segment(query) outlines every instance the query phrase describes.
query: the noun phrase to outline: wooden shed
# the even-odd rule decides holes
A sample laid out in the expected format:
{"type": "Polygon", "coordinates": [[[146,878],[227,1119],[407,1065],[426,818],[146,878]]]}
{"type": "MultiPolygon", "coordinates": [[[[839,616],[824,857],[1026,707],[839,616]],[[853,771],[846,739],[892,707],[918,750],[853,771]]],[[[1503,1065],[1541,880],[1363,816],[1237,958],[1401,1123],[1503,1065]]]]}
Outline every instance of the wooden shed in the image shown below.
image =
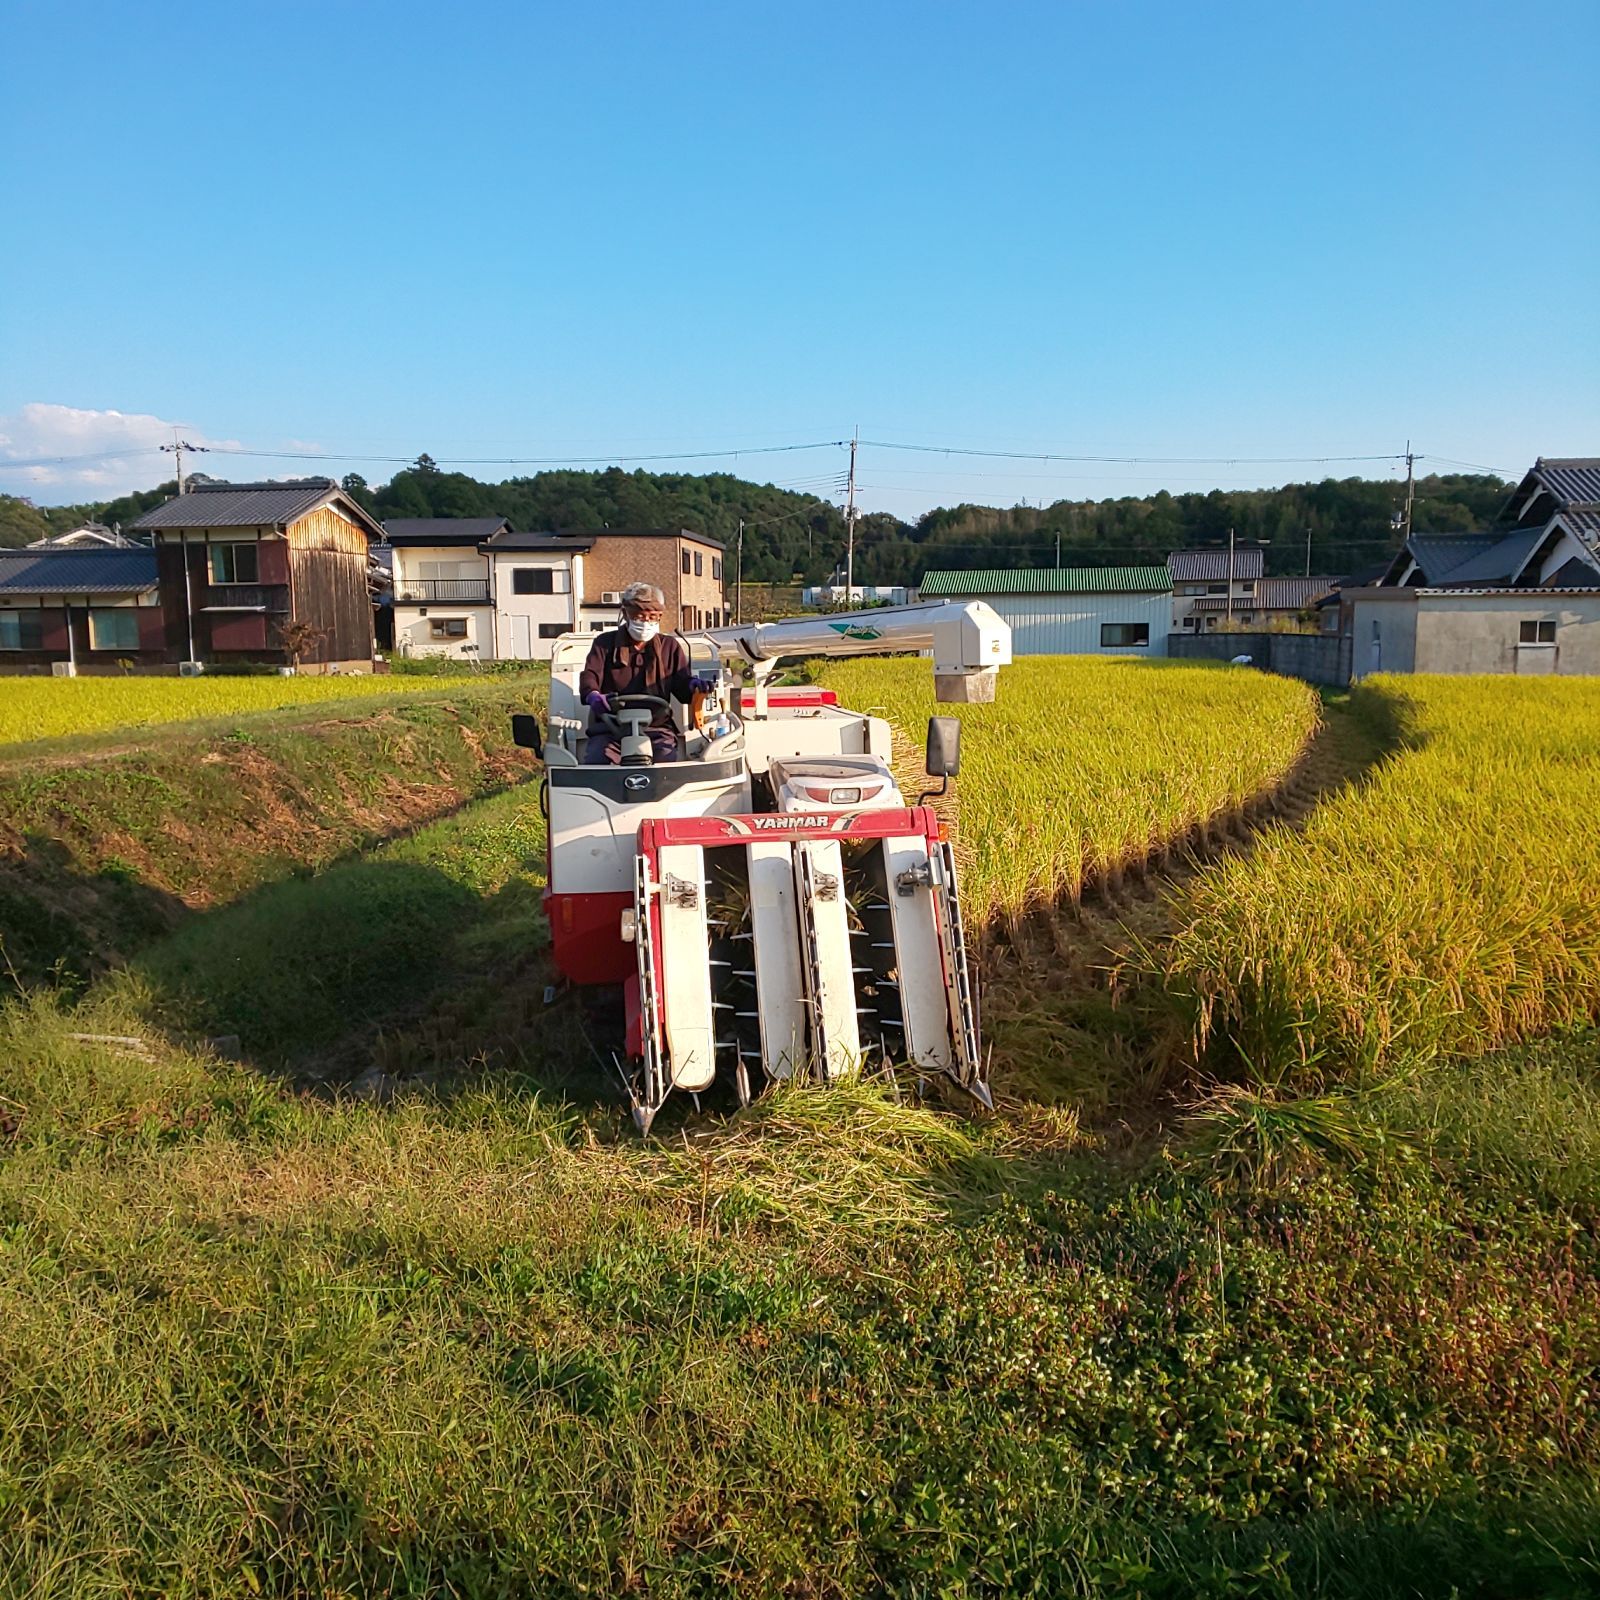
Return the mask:
{"type": "Polygon", "coordinates": [[[298,667],[301,671],[370,671],[374,655],[373,617],[367,578],[369,540],[381,538],[383,529],[335,480],[315,478],[256,484],[201,483],[146,514],[134,527],[150,534],[156,547],[167,660],[217,663],[257,661],[298,667]]]}

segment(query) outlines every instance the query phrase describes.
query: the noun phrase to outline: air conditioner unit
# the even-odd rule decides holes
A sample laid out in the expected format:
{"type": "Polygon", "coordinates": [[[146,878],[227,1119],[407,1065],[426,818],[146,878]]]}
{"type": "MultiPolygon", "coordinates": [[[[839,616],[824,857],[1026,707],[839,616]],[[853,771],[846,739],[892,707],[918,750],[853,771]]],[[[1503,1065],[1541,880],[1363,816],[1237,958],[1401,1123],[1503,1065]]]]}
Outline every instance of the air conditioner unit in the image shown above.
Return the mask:
{"type": "Polygon", "coordinates": [[[70,661],[57,661],[51,663],[52,676],[59,677],[75,677],[77,673],[76,664],[70,661]]]}
{"type": "Polygon", "coordinates": [[[198,661],[179,662],[178,671],[180,677],[196,677],[202,675],[204,670],[204,664],[198,661]]]}
{"type": "Polygon", "coordinates": [[[602,591],[600,598],[600,605],[621,605],[621,593],[617,591],[602,591]]]}

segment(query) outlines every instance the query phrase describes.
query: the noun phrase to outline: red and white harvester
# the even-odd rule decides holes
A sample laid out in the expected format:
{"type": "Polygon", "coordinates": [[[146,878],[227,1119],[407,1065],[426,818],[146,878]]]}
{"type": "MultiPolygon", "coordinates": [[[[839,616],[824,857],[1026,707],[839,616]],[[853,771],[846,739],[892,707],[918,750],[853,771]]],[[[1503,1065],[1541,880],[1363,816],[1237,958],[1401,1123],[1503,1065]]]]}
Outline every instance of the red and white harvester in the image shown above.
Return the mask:
{"type": "MultiPolygon", "coordinates": [[[[678,708],[681,760],[655,764],[644,731],[662,704],[643,696],[613,697],[612,729],[622,737],[620,765],[581,765],[587,714],[578,697],[578,676],[593,638],[571,633],[554,643],[547,733],[530,716],[517,718],[517,741],[543,754],[550,868],[545,899],[558,971],[574,985],[621,985],[626,1042],[617,1057],[637,1125],[645,1133],[672,1090],[698,1095],[722,1079],[745,1105],[769,1079],[805,1078],[823,1082],[883,1067],[944,1076],[988,1105],[989,1096],[952,853],[931,806],[906,803],[889,764],[890,731],[883,719],[842,707],[825,687],[768,687],[782,660],[911,652],[931,653],[937,698],[954,702],[992,702],[999,667],[1011,661],[1010,628],[983,602],[941,602],[682,634],[695,675],[717,686],[691,708],[678,708]]],[[[928,772],[947,785],[959,762],[959,720],[935,716],[928,727],[928,772]]]]}

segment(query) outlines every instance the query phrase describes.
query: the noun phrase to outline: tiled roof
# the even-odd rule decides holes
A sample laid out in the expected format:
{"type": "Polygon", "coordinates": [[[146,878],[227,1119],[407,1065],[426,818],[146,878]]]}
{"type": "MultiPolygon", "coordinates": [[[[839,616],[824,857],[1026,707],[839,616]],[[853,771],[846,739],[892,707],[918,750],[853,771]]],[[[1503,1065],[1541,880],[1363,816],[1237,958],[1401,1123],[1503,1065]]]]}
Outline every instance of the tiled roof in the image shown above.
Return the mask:
{"type": "Polygon", "coordinates": [[[1533,528],[1498,537],[1488,548],[1471,555],[1460,563],[1443,568],[1441,573],[1430,567],[1427,571],[1430,581],[1452,584],[1471,582],[1505,582],[1515,578],[1528,557],[1544,538],[1543,528],[1533,528]]]}
{"type": "Polygon", "coordinates": [[[976,596],[995,594],[1153,593],[1170,593],[1171,584],[1166,568],[1154,566],[1124,567],[950,571],[930,571],[923,576],[919,587],[923,597],[976,596]]]}
{"type": "Polygon", "coordinates": [[[88,548],[0,550],[0,594],[16,595],[112,593],[141,593],[157,587],[156,553],[143,547],[117,549],[88,548]]]}
{"type": "MultiPolygon", "coordinates": [[[[1173,581],[1226,581],[1229,576],[1229,551],[1212,549],[1192,550],[1173,551],[1167,558],[1167,567],[1173,581]]],[[[1264,552],[1256,546],[1239,546],[1233,554],[1233,577],[1237,580],[1259,579],[1264,573],[1264,552]]]]}
{"type": "Polygon", "coordinates": [[[330,478],[312,478],[287,482],[242,484],[202,483],[145,514],[133,526],[142,529],[274,526],[283,527],[338,497],[370,533],[376,534],[381,526],[330,478]]]}
{"type": "Polygon", "coordinates": [[[475,545],[509,527],[509,519],[502,517],[473,517],[469,518],[399,518],[387,520],[382,524],[387,540],[391,545],[410,546],[469,544],[475,545]]]}
{"type": "MultiPolygon", "coordinates": [[[[1336,579],[1314,577],[1310,578],[1266,578],[1257,582],[1253,595],[1233,597],[1232,608],[1235,613],[1254,613],[1266,611],[1301,611],[1313,605],[1334,592],[1336,579]]],[[[1193,611],[1224,613],[1230,606],[1226,596],[1208,596],[1185,602],[1193,611]]]]}
{"type": "Polygon", "coordinates": [[[1600,458],[1541,458],[1536,463],[1530,474],[1563,506],[1577,505],[1600,506],[1600,458]]]}
{"type": "Polygon", "coordinates": [[[1414,534],[1408,542],[1408,552],[1422,570],[1425,581],[1431,584],[1442,581],[1446,575],[1467,561],[1486,554],[1502,541],[1504,535],[1496,533],[1443,535],[1414,534]]]}

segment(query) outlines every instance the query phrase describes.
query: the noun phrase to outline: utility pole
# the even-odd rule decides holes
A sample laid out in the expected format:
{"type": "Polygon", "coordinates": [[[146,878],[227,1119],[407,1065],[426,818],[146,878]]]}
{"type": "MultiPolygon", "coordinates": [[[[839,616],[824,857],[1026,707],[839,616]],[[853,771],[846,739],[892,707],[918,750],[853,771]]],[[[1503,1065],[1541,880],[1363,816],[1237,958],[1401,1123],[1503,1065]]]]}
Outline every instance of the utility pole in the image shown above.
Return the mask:
{"type": "Polygon", "coordinates": [[[855,499],[855,483],[858,429],[853,434],[850,444],[850,460],[847,484],[847,505],[846,509],[847,541],[845,580],[847,607],[851,602],[853,591],[853,561],[856,514],[855,499]]]}
{"type": "Polygon", "coordinates": [[[1405,539],[1409,541],[1412,531],[1414,496],[1414,457],[1410,440],[1408,438],[1406,450],[1407,472],[1407,484],[1404,517],[1405,539]]]}
{"type": "Polygon", "coordinates": [[[1230,526],[1229,533],[1229,547],[1226,614],[1228,626],[1231,630],[1234,608],[1235,558],[1235,529],[1230,526]]]}
{"type": "Polygon", "coordinates": [[[175,454],[177,491],[180,496],[185,492],[185,483],[183,463],[183,454],[185,450],[202,454],[210,447],[200,447],[180,438],[178,429],[174,427],[174,442],[170,445],[159,446],[162,452],[175,454]]]}
{"type": "Polygon", "coordinates": [[[742,624],[742,558],[745,521],[741,518],[738,523],[738,528],[736,545],[735,618],[736,623],[742,624]]]}
{"type": "Polygon", "coordinates": [[[1305,577],[1310,578],[1312,569],[1312,528],[1308,525],[1306,532],[1306,558],[1305,577]]]}
{"type": "Polygon", "coordinates": [[[1059,528],[1055,534],[1055,567],[1057,571],[1061,571],[1061,534],[1059,528]]]}

